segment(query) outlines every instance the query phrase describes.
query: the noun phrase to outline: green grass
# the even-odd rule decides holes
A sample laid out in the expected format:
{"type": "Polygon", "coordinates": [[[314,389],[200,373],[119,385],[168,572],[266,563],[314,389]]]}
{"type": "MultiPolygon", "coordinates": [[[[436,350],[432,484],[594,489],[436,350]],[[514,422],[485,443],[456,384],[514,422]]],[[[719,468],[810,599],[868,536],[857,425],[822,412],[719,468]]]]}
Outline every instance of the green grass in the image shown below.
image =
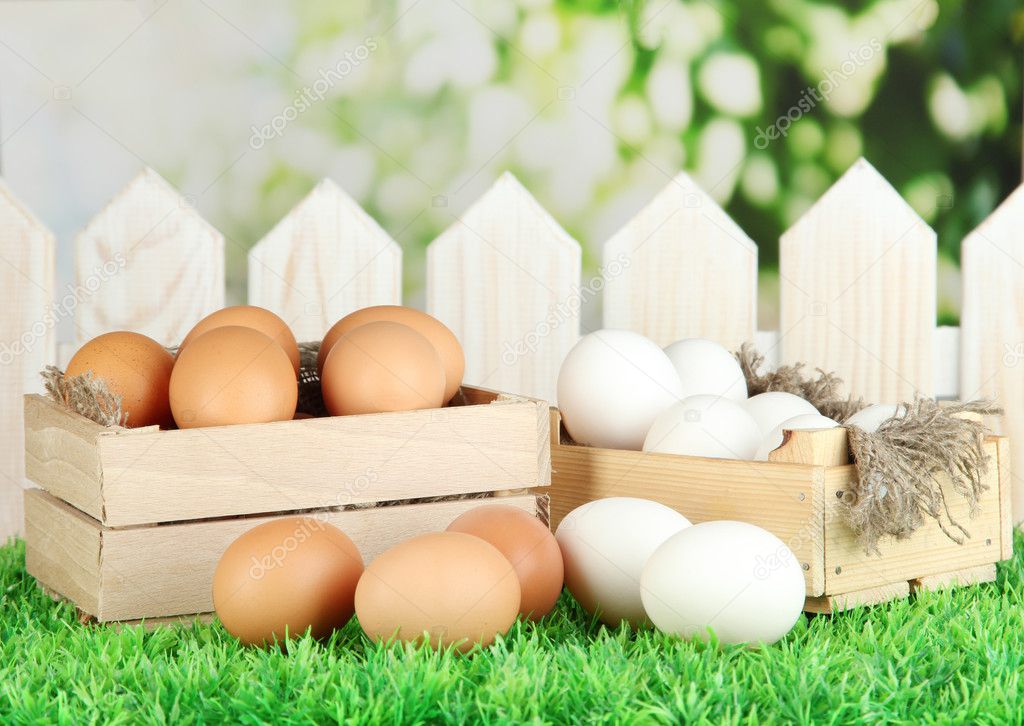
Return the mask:
{"type": "Polygon", "coordinates": [[[778,645],[756,649],[704,646],[645,631],[636,634],[597,626],[567,596],[542,624],[518,623],[503,641],[469,656],[399,646],[383,647],[369,643],[354,622],[325,644],[301,637],[282,650],[243,649],[219,625],[145,629],[80,626],[70,605],[51,602],[24,571],[22,544],[0,548],[0,723],[182,723],[439,722],[766,723],[1024,723],[1024,612],[1021,607],[1024,557],[1002,564],[996,584],[939,593],[839,615],[805,619],[778,645]]]}

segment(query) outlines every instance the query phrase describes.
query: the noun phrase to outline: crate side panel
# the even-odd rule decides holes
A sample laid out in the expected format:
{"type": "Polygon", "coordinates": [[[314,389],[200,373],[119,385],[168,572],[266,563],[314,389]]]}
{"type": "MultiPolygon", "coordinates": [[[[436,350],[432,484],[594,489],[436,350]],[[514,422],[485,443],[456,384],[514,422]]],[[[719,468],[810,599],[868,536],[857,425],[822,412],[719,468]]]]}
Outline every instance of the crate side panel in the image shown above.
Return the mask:
{"type": "Polygon", "coordinates": [[[655,500],[675,509],[695,523],[712,520],[738,520],[761,526],[779,537],[794,553],[804,569],[808,595],[823,594],[823,575],[822,522],[824,510],[822,468],[804,465],[723,460],[602,449],[560,444],[552,448],[553,478],[551,493],[552,525],[553,529],[570,510],[595,499],[612,496],[630,496],[655,500]]]}
{"type": "Polygon", "coordinates": [[[42,490],[32,489],[25,492],[25,527],[26,571],[48,589],[71,600],[87,613],[95,615],[100,609],[101,576],[100,567],[102,547],[100,524],[42,490]]]}
{"type": "Polygon", "coordinates": [[[538,417],[546,414],[536,402],[526,401],[363,416],[339,417],[161,432],[155,436],[104,436],[101,441],[107,526],[119,526],[341,506],[360,503],[533,487],[547,483],[542,447],[547,447],[547,430],[539,431],[538,417]]]}
{"type": "Polygon", "coordinates": [[[1013,554],[1013,534],[1014,530],[1013,499],[1013,480],[1011,464],[1012,455],[1010,441],[1007,437],[993,437],[996,443],[998,460],[999,497],[1001,514],[1001,559],[1005,560],[1011,558],[1013,554]]]}
{"type": "MultiPolygon", "coordinates": [[[[105,531],[103,608],[98,618],[104,621],[159,617],[212,611],[213,607],[211,589],[214,570],[225,549],[242,533],[260,524],[281,517],[253,517],[105,531]]],[[[391,546],[422,533],[444,530],[457,516],[487,501],[478,499],[460,500],[319,513],[312,515],[338,527],[354,541],[367,564],[391,546]]],[[[502,497],[500,503],[518,507],[535,516],[540,511],[537,497],[530,495],[502,497]]]]}
{"type": "Polygon", "coordinates": [[[881,556],[866,554],[853,530],[844,522],[837,493],[848,489],[856,479],[854,466],[829,468],[825,484],[825,569],[827,594],[836,594],[865,589],[884,584],[967,568],[1001,560],[1002,530],[998,468],[995,464],[996,444],[990,440],[985,446],[993,462],[984,478],[988,488],[980,498],[980,513],[972,519],[968,503],[948,485],[944,488],[952,517],[967,529],[971,536],[961,545],[950,540],[933,520],[927,519],[924,525],[908,539],[899,541],[888,539],[880,544],[881,556]]]}
{"type": "Polygon", "coordinates": [[[25,425],[25,448],[26,474],[34,483],[98,520],[103,518],[102,477],[97,439],[107,430],[98,424],[62,408],[43,396],[32,394],[24,397],[25,425]]]}

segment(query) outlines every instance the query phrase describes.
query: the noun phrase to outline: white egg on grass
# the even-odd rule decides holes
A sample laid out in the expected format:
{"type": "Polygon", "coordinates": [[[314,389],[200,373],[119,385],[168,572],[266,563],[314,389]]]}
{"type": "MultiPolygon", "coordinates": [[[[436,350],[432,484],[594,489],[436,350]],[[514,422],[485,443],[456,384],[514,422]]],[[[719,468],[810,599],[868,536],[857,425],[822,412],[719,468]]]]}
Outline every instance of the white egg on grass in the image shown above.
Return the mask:
{"type": "Polygon", "coordinates": [[[652,425],[644,442],[643,451],[716,458],[751,460],[762,442],[762,436],[758,425],[742,405],[724,397],[709,395],[695,395],[673,405],[658,416],[652,425]]]}
{"type": "Polygon", "coordinates": [[[683,397],[704,394],[721,396],[737,402],[746,400],[747,396],[746,380],[736,357],[725,348],[714,341],[698,338],[679,340],[665,348],[665,352],[675,367],[681,381],[683,397]]]}
{"type": "Polygon", "coordinates": [[[647,623],[640,592],[641,573],[651,554],[671,536],[691,525],[683,515],[668,507],[650,500],[626,497],[611,497],[592,501],[571,511],[558,526],[555,536],[563,556],[566,587],[583,608],[613,627],[625,620],[635,627],[647,623]]]}
{"type": "Polygon", "coordinates": [[[851,416],[844,422],[844,426],[851,427],[857,427],[869,433],[877,431],[881,424],[892,418],[905,416],[907,412],[906,407],[888,404],[874,404],[868,406],[851,416]]]}
{"type": "Polygon", "coordinates": [[[759,461],[768,461],[768,454],[781,446],[784,439],[784,430],[803,430],[826,429],[838,427],[838,423],[830,418],[815,413],[813,414],[802,414],[791,418],[774,427],[763,439],[754,458],[759,461]]]}
{"type": "Polygon", "coordinates": [[[681,385],[676,370],[662,349],[646,337],[629,331],[605,329],[586,335],[570,350],[560,369],[557,384],[557,401],[566,430],[575,442],[585,445],[605,448],[640,450],[646,435],[656,416],[681,398],[681,385]]]}
{"type": "Polygon", "coordinates": [[[793,552],[775,535],[751,524],[733,521],[712,521],[691,526],[667,539],[650,557],[641,575],[641,596],[647,616],[659,630],[686,638],[708,639],[710,628],[720,642],[728,644],[774,643],[786,635],[800,618],[805,598],[805,580],[801,566],[793,552]]]}
{"type": "Polygon", "coordinates": [[[743,404],[748,413],[754,418],[761,430],[762,435],[766,435],[782,422],[802,414],[818,414],[817,409],[810,403],[804,399],[790,393],[778,391],[773,391],[754,395],[743,404]]]}

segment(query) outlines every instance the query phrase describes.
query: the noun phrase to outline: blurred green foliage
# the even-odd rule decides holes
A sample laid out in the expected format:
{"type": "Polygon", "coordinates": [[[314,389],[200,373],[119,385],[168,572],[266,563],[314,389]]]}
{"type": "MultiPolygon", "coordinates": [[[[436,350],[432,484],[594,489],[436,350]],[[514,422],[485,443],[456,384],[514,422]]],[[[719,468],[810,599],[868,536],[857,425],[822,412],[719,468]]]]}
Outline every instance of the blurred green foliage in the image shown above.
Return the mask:
{"type": "MultiPolygon", "coordinates": [[[[291,60],[314,48],[373,31],[386,37],[372,59],[372,81],[330,96],[319,111],[302,120],[338,144],[363,146],[372,157],[371,181],[355,196],[405,247],[408,276],[417,275],[425,245],[452,221],[451,213],[429,202],[471,180],[494,178],[503,168],[512,170],[584,246],[586,267],[593,268],[609,229],[601,226],[601,210],[638,203],[627,195],[639,185],[653,194],[680,167],[693,173],[759,245],[762,269],[777,267],[779,237],[860,155],[866,156],[937,232],[943,264],[954,269],[961,239],[1021,182],[1023,5],[1017,0],[832,0],[771,0],[762,3],[716,0],[562,0],[493,4],[458,0],[444,17],[437,9],[445,4],[302,3],[294,7],[297,40],[291,60]],[[529,120],[523,128],[474,153],[472,138],[518,109],[529,120]],[[531,158],[532,133],[542,124],[552,142],[554,161],[531,158]],[[601,127],[574,152],[580,127],[570,119],[581,110],[601,127]],[[455,68],[447,68],[437,46],[457,54],[475,42],[480,61],[459,56],[455,68]],[[574,111],[557,102],[568,80],[580,91],[574,111]],[[480,115],[478,105],[491,89],[497,98],[492,116],[480,115]],[[764,134],[774,127],[779,137],[765,143],[764,134]],[[591,73],[593,56],[608,58],[591,73]],[[608,143],[611,163],[600,161],[608,143]]],[[[281,158],[263,183],[265,217],[279,217],[316,179],[318,172],[281,158]]],[[[940,300],[940,314],[955,319],[957,302],[940,300]]]]}

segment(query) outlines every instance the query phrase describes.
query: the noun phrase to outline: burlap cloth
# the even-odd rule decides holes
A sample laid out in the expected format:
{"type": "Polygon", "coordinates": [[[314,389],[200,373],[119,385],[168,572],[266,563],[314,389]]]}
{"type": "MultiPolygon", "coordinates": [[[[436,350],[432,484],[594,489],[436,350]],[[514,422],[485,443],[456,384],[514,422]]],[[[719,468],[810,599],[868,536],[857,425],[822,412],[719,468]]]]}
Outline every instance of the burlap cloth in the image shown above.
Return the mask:
{"type": "MultiPolygon", "coordinates": [[[[878,542],[887,535],[901,540],[913,534],[928,519],[934,519],[947,537],[960,544],[971,535],[952,515],[941,484],[947,476],[955,493],[968,501],[971,517],[977,513],[979,497],[986,489],[983,479],[989,464],[982,442],[988,428],[978,421],[956,415],[966,413],[993,415],[1002,411],[990,401],[952,402],[942,404],[920,396],[912,402],[902,403],[906,415],[885,420],[874,433],[848,426],[850,454],[858,473],[857,485],[846,491],[840,505],[844,520],[857,532],[866,551],[878,553],[878,542]]],[[[773,371],[764,371],[764,358],[748,342],[735,354],[746,378],[749,396],[769,391],[785,391],[807,399],[820,413],[842,424],[867,405],[862,399],[838,397],[842,382],[835,374],[819,369],[807,376],[804,364],[784,365],[773,371]]]]}

